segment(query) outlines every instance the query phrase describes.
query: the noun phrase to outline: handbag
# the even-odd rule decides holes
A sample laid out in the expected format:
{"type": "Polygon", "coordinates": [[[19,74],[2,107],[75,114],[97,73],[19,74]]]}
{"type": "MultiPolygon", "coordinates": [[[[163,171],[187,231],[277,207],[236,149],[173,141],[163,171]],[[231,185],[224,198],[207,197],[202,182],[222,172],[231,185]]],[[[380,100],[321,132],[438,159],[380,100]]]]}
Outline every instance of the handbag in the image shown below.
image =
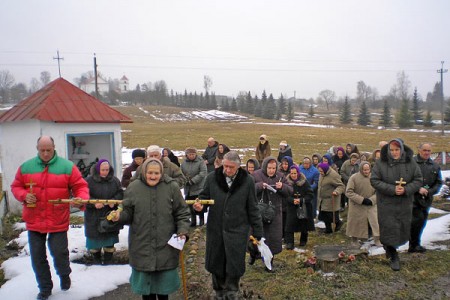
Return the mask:
{"type": "Polygon", "coordinates": [[[123,225],[118,222],[114,222],[110,221],[105,218],[102,218],[98,225],[97,229],[99,233],[112,233],[119,232],[122,228],[123,230],[123,225]]]}
{"type": "Polygon", "coordinates": [[[267,203],[260,201],[258,204],[258,208],[259,208],[263,223],[266,224],[271,224],[275,216],[275,207],[269,200],[269,203],[267,203]]]}
{"type": "Polygon", "coordinates": [[[258,208],[260,212],[262,219],[263,223],[266,224],[270,224],[272,223],[276,213],[275,207],[270,201],[267,203],[263,201],[263,194],[258,204],[258,208]]]}
{"type": "Polygon", "coordinates": [[[306,219],[308,218],[307,213],[306,204],[305,206],[305,202],[303,199],[302,204],[303,205],[298,205],[296,210],[296,214],[298,219],[306,219]]]}

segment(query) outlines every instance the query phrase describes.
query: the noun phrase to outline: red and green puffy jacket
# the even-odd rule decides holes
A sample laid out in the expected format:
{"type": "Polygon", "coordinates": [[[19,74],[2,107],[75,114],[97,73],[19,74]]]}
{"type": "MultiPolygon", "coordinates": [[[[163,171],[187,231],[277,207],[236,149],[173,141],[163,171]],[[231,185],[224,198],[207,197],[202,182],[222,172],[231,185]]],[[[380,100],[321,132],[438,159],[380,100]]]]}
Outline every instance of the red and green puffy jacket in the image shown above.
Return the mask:
{"type": "Polygon", "coordinates": [[[56,151],[54,157],[45,165],[38,156],[27,161],[20,166],[11,187],[12,193],[18,201],[24,202],[26,196],[30,191],[30,187],[26,185],[32,182],[32,191],[37,197],[36,207],[32,208],[23,205],[22,219],[26,222],[27,230],[35,231],[43,233],[67,231],[68,230],[70,215],[70,204],[53,204],[48,202],[48,200],[55,199],[66,199],[72,197],[78,197],[84,199],[89,199],[89,192],[88,185],[75,165],[70,161],[57,156],[56,151]]]}

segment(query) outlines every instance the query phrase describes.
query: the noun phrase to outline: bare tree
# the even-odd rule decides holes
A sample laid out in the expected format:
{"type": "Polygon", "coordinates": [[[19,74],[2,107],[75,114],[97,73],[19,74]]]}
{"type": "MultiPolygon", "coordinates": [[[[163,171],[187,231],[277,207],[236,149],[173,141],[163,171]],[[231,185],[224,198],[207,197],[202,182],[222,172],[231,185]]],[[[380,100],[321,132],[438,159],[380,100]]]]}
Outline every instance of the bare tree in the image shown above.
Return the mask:
{"type": "Polygon", "coordinates": [[[50,82],[51,78],[50,72],[46,71],[42,71],[40,74],[40,80],[42,84],[42,86],[44,86],[48,84],[50,82]]]}
{"type": "Polygon", "coordinates": [[[408,99],[409,99],[410,94],[409,93],[411,85],[411,83],[407,75],[406,75],[404,71],[400,71],[402,72],[397,73],[397,84],[398,96],[399,94],[401,100],[408,99]]]}
{"type": "Polygon", "coordinates": [[[327,110],[329,110],[329,107],[331,103],[335,101],[336,97],[336,95],[334,91],[328,90],[322,90],[319,94],[319,98],[325,102],[327,110]]]}
{"type": "Polygon", "coordinates": [[[33,77],[30,82],[30,93],[34,93],[35,92],[41,88],[41,83],[34,77],[33,77]]]}
{"type": "Polygon", "coordinates": [[[5,103],[9,101],[11,88],[14,84],[15,80],[14,76],[7,70],[1,70],[0,73],[0,101],[1,103],[5,103]]]}
{"type": "Polygon", "coordinates": [[[213,83],[211,77],[207,75],[204,75],[204,85],[205,93],[208,93],[210,88],[211,87],[213,83]]]}

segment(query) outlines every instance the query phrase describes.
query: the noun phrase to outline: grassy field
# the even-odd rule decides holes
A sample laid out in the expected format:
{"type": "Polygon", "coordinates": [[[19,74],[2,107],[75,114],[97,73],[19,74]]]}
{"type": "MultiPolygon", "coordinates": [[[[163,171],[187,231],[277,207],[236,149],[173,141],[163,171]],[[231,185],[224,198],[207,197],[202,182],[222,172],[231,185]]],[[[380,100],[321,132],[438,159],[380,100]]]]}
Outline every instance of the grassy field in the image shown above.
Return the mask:
{"type": "MultiPolygon", "coordinates": [[[[146,147],[151,144],[155,144],[177,150],[183,150],[190,145],[202,150],[206,147],[206,140],[211,136],[221,143],[226,143],[230,148],[249,149],[243,153],[246,158],[250,158],[254,153],[254,149],[257,144],[261,134],[267,134],[272,148],[277,150],[280,140],[286,140],[291,145],[295,162],[316,152],[323,154],[332,146],[340,145],[344,146],[348,143],[356,144],[361,151],[371,152],[378,147],[379,141],[400,137],[415,150],[420,142],[428,141],[433,144],[433,151],[450,150],[450,138],[443,138],[439,132],[423,131],[423,127],[416,127],[417,131],[393,129],[381,130],[374,127],[348,126],[344,127],[339,124],[336,113],[327,115],[319,111],[320,117],[307,118],[306,121],[323,125],[324,119],[329,119],[334,128],[322,128],[274,125],[279,121],[269,121],[264,119],[254,118],[246,122],[211,121],[203,120],[173,121],[167,120],[170,116],[186,110],[177,108],[152,106],[154,107],[142,107],[150,113],[145,113],[137,107],[117,107],[115,108],[133,118],[134,123],[128,124],[122,124],[123,134],[123,146],[131,148],[138,147],[146,147]],[[151,115],[158,116],[155,120],[151,115]]],[[[272,154],[276,156],[278,151],[272,150],[272,154]]]]}

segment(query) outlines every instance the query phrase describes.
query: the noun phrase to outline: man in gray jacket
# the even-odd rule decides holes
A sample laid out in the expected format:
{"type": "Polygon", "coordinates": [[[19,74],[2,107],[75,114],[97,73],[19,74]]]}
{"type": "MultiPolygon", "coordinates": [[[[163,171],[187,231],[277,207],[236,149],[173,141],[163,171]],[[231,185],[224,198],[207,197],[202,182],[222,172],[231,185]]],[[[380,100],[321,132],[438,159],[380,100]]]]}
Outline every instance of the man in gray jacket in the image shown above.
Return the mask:
{"type": "MultiPolygon", "coordinates": [[[[203,187],[204,183],[207,173],[207,169],[205,164],[202,158],[197,155],[197,149],[193,147],[188,147],[185,151],[186,158],[181,165],[181,169],[186,178],[186,183],[184,189],[185,200],[193,200],[197,199],[203,187]]],[[[206,211],[206,204],[203,211],[196,213],[191,204],[189,205],[191,213],[191,222],[190,226],[195,228],[196,224],[196,215],[199,214],[199,224],[200,226],[204,225],[204,214],[206,211]]]]}

